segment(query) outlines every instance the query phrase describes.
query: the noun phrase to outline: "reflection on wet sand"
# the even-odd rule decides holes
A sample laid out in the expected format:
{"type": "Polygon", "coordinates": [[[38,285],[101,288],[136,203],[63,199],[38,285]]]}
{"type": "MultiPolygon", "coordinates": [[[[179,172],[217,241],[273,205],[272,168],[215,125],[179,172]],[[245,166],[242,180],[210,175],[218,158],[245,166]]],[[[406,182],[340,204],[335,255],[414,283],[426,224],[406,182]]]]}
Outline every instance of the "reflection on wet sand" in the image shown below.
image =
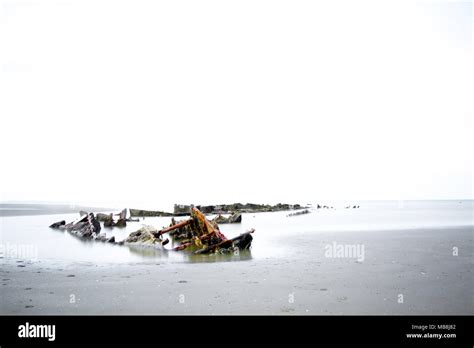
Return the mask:
{"type": "Polygon", "coordinates": [[[126,245],[132,254],[145,258],[151,258],[166,259],[172,257],[180,256],[184,261],[192,263],[213,262],[220,262],[241,261],[252,260],[251,250],[244,250],[233,253],[219,254],[221,253],[206,255],[183,252],[179,252],[160,247],[156,247],[132,245],[126,245]]]}

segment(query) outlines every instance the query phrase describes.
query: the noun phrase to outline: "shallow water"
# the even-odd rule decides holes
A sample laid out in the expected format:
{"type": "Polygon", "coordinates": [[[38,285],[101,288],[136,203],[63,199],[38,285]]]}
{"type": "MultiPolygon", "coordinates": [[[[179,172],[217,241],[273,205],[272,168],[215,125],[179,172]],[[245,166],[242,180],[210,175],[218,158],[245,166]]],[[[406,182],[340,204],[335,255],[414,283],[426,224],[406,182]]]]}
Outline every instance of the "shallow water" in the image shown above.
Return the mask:
{"type": "MultiPolygon", "coordinates": [[[[51,223],[62,220],[69,222],[78,218],[78,214],[58,214],[0,217],[0,240],[2,248],[0,255],[4,259],[24,259],[36,261],[56,263],[84,263],[99,264],[182,262],[209,262],[242,261],[253,259],[301,258],[304,252],[310,252],[312,243],[317,243],[323,235],[336,234],[340,231],[353,231],[370,230],[384,233],[388,230],[443,227],[452,226],[474,226],[473,211],[473,201],[376,201],[371,202],[321,202],[335,209],[312,209],[310,214],[288,217],[289,212],[243,214],[243,222],[239,224],[220,224],[221,230],[229,239],[252,228],[256,229],[251,251],[242,252],[238,255],[191,255],[185,252],[176,252],[169,250],[114,245],[80,239],[66,232],[48,228],[51,223]],[[344,209],[349,205],[360,205],[360,209],[344,209]]],[[[145,224],[159,228],[170,225],[171,217],[149,217],[137,222],[128,223],[127,228],[101,229],[109,237],[114,235],[117,241],[122,240],[145,224]]]]}

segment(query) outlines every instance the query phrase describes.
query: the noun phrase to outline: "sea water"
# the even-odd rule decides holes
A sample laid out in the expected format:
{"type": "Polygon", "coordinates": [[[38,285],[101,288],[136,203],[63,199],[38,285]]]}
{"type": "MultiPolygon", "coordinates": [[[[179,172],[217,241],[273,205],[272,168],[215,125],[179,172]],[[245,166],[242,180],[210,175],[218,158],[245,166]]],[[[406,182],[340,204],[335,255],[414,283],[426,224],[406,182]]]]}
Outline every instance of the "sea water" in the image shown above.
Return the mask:
{"type": "MultiPolygon", "coordinates": [[[[183,251],[179,252],[167,249],[124,246],[81,239],[67,232],[48,228],[52,223],[62,220],[69,222],[78,219],[79,214],[56,214],[9,216],[0,217],[0,261],[11,262],[18,260],[40,261],[44,263],[65,264],[81,263],[98,265],[128,263],[191,262],[212,262],[256,260],[266,258],[298,257],[299,245],[310,245],[319,241],[322,236],[333,235],[335,239],[339,232],[373,231],[377,233],[394,233],[398,230],[423,229],[434,229],[461,226],[474,226],[474,201],[470,200],[461,201],[370,201],[348,202],[320,202],[306,203],[311,207],[308,215],[288,216],[291,211],[243,214],[242,224],[221,224],[220,229],[229,239],[255,227],[254,239],[251,251],[228,255],[191,255],[183,251]],[[329,206],[317,210],[317,204],[329,206]],[[351,208],[355,205],[361,208],[351,208]]],[[[125,228],[101,228],[108,237],[114,236],[117,242],[124,239],[143,225],[151,225],[159,229],[170,225],[171,217],[147,217],[137,222],[129,222],[125,228]]]]}

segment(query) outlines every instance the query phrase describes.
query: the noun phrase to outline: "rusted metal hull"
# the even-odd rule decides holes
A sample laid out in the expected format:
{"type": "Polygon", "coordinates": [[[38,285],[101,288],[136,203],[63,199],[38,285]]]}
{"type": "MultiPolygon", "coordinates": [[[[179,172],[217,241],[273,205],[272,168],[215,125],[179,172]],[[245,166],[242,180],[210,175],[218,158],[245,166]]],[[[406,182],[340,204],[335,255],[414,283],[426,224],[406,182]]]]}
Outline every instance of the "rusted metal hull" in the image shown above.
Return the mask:
{"type": "Polygon", "coordinates": [[[165,233],[169,233],[173,241],[178,245],[174,247],[174,250],[192,250],[198,254],[203,254],[221,252],[229,252],[244,249],[249,249],[253,238],[250,234],[254,232],[254,230],[249,231],[239,236],[229,240],[219,229],[218,224],[214,221],[209,221],[199,209],[193,207],[191,210],[191,216],[189,219],[176,223],[173,218],[171,226],[158,232],[157,236],[161,236],[165,233]]]}

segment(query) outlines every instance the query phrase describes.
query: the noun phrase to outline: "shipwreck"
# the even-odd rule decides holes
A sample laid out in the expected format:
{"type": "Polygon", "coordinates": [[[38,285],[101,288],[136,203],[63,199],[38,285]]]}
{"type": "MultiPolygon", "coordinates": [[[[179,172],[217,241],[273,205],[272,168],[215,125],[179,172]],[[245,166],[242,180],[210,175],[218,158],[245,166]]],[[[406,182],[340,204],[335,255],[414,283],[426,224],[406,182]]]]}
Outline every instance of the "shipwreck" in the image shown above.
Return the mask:
{"type": "Polygon", "coordinates": [[[193,207],[191,210],[191,218],[177,222],[173,218],[170,226],[161,230],[157,230],[150,226],[144,226],[139,230],[130,234],[128,238],[121,243],[125,244],[158,245],[167,245],[170,240],[164,237],[167,233],[172,241],[172,250],[178,251],[185,250],[198,254],[223,253],[236,252],[234,251],[250,249],[253,238],[251,235],[256,230],[252,229],[232,239],[228,239],[219,229],[217,222],[208,220],[201,211],[193,207]]]}
{"type": "MultiPolygon", "coordinates": [[[[177,251],[187,251],[196,254],[233,253],[243,250],[250,249],[253,238],[251,234],[255,232],[254,228],[236,237],[229,239],[220,231],[218,223],[228,223],[241,221],[241,214],[235,214],[228,218],[218,217],[209,221],[199,209],[191,207],[189,218],[181,221],[175,221],[173,216],[170,226],[159,230],[151,226],[145,225],[137,231],[133,232],[123,241],[116,242],[114,237],[107,238],[105,233],[100,233],[101,229],[100,219],[106,226],[110,226],[111,222],[116,226],[112,219],[112,215],[87,213],[83,214],[79,220],[68,224],[64,221],[53,223],[50,227],[56,229],[65,230],[79,237],[122,245],[128,245],[147,246],[163,248],[171,242],[171,249],[177,251]]],[[[118,221],[127,221],[125,211],[121,212],[118,221]]]]}

